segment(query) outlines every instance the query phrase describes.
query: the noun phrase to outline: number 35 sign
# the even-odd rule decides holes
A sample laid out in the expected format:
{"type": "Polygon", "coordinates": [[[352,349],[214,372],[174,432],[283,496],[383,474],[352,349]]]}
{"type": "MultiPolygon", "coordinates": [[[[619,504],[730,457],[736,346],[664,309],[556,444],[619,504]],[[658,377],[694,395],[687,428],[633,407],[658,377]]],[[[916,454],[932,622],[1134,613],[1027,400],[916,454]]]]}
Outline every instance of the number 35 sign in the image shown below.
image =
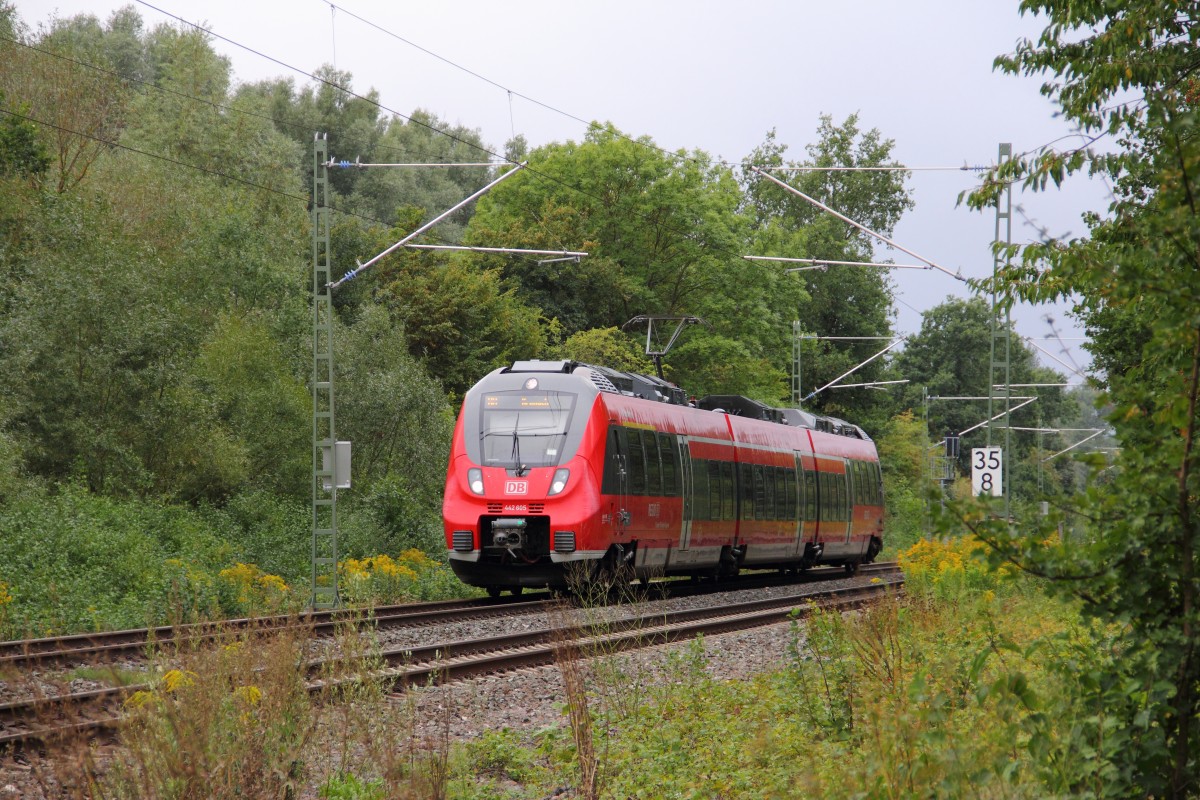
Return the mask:
{"type": "Polygon", "coordinates": [[[972,478],[972,494],[976,496],[985,494],[997,497],[1003,496],[1003,468],[1002,447],[988,447],[986,448],[973,448],[971,452],[972,478]]]}

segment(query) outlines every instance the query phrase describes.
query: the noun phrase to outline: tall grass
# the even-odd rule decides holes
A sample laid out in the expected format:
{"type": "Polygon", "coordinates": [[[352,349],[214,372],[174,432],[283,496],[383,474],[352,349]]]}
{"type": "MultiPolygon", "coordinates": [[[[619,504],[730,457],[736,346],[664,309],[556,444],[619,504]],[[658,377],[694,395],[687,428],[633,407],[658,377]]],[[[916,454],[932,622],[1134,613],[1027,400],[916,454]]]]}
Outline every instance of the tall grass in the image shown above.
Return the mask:
{"type": "MultiPolygon", "coordinates": [[[[710,669],[718,644],[703,639],[673,650],[655,667],[641,667],[642,657],[610,652],[586,642],[559,642],[557,664],[562,680],[560,723],[537,731],[490,730],[468,744],[452,744],[452,723],[471,701],[454,688],[414,687],[399,701],[383,680],[346,682],[314,701],[298,690],[296,664],[311,642],[236,637],[217,650],[185,652],[159,675],[154,692],[133,702],[128,755],[104,772],[91,768],[86,747],[60,783],[80,788],[76,797],[283,797],[294,791],[350,800],[394,798],[543,798],[562,794],[582,798],[766,797],[881,798],[935,797],[1028,798],[1103,792],[1102,748],[1091,755],[1076,748],[1072,730],[1101,712],[1082,699],[1100,661],[1118,656],[1117,635],[1080,623],[1073,609],[1043,598],[1011,575],[982,571],[974,541],[923,542],[905,554],[909,592],[852,614],[819,610],[793,624],[775,669],[729,681],[716,680],[710,669]],[[1079,670],[1072,676],[1049,665],[1070,660],[1079,670]]],[[[373,643],[348,630],[341,645],[354,673],[379,667],[373,643]]],[[[584,619],[599,633],[611,627],[599,596],[594,607],[560,608],[561,621],[584,619]]]]}

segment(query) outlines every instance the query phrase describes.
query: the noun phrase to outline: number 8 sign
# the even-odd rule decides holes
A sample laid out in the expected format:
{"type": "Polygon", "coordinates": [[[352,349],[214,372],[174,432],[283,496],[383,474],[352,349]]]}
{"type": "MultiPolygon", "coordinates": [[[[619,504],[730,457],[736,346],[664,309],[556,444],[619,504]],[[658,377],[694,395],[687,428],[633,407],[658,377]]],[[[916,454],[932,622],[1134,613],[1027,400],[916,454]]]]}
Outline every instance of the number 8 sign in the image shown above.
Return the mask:
{"type": "Polygon", "coordinates": [[[995,497],[1003,496],[1003,468],[1002,447],[988,447],[986,448],[973,448],[971,452],[972,480],[972,491],[973,495],[987,494],[995,497]]]}

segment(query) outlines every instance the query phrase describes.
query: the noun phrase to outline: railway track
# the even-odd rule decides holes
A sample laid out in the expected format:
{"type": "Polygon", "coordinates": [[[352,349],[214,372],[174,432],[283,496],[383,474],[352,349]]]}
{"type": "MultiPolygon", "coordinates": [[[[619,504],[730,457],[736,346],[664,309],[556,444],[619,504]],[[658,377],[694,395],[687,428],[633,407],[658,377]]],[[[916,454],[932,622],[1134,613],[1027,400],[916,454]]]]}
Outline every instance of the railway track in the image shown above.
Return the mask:
{"type": "MultiPolygon", "coordinates": [[[[317,695],[362,680],[380,681],[392,692],[401,692],[412,686],[426,686],[522,668],[552,664],[564,645],[583,655],[649,647],[706,635],[775,624],[803,615],[814,605],[838,608],[858,607],[902,587],[902,579],[893,566],[889,577],[850,587],[774,598],[718,604],[705,608],[628,617],[600,623],[584,622],[483,639],[438,643],[420,647],[399,647],[372,654],[373,663],[386,665],[382,670],[366,675],[358,674],[359,662],[334,657],[314,660],[308,666],[309,691],[317,695]]],[[[98,735],[119,728],[124,700],[136,691],[152,691],[150,684],[138,684],[0,703],[0,747],[98,735]]],[[[572,612],[559,601],[536,600],[529,603],[502,603],[497,611],[527,613],[532,605],[567,620],[572,612]]],[[[889,565],[877,565],[876,573],[889,575],[889,565]]],[[[453,613],[455,609],[438,610],[453,613]]]]}
{"type": "MultiPolygon", "coordinates": [[[[110,663],[120,660],[138,660],[155,651],[162,651],[186,642],[189,646],[226,637],[237,631],[300,628],[318,637],[332,635],[348,625],[363,625],[378,628],[414,627],[467,619],[483,619],[511,614],[517,608],[533,613],[543,612],[558,604],[547,591],[527,595],[380,606],[369,610],[348,610],[314,611],[299,615],[238,619],[209,623],[78,634],[56,637],[0,642],[0,675],[14,671],[63,665],[110,663]]],[[[642,592],[650,599],[687,596],[721,590],[782,585],[795,582],[795,578],[771,573],[752,573],[736,581],[715,584],[680,581],[653,583],[642,592]]],[[[805,582],[845,577],[841,569],[816,569],[806,575],[805,582]]],[[[895,564],[888,562],[862,566],[859,574],[884,574],[895,569],[895,564]]]]}

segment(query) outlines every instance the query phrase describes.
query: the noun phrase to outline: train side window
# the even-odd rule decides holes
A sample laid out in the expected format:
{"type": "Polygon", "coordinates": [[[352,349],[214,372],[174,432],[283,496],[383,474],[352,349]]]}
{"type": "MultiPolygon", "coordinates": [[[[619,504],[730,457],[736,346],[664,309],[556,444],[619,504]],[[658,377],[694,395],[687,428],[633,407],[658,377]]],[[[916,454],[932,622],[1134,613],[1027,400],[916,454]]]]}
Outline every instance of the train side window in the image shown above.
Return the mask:
{"type": "Polygon", "coordinates": [[[706,465],[706,477],[709,494],[709,515],[706,519],[715,520],[722,519],[723,507],[721,470],[722,464],[714,460],[707,460],[706,465]]]}
{"type": "Polygon", "coordinates": [[[826,485],[829,491],[824,493],[822,499],[826,505],[823,511],[831,521],[839,521],[844,518],[841,512],[845,497],[845,474],[826,473],[826,485]]]}
{"type": "Polygon", "coordinates": [[[769,506],[770,498],[766,493],[764,481],[764,468],[760,465],[753,465],[751,469],[753,480],[753,501],[754,513],[753,518],[757,520],[768,518],[769,514],[769,506]]]}
{"type": "Polygon", "coordinates": [[[845,476],[828,472],[827,481],[829,491],[826,498],[827,502],[826,510],[831,520],[838,521],[842,520],[841,508],[844,501],[845,476]]]}
{"type": "Polygon", "coordinates": [[[739,497],[741,501],[740,518],[744,520],[754,519],[755,505],[754,499],[753,470],[752,465],[742,463],[739,469],[739,497]]]}
{"type": "Polygon", "coordinates": [[[874,485],[876,489],[877,498],[876,499],[876,505],[883,505],[883,491],[882,478],[880,464],[877,462],[873,462],[874,485]]]}
{"type": "Polygon", "coordinates": [[[642,431],[630,429],[626,431],[627,435],[629,486],[630,493],[634,495],[646,495],[646,470],[643,446],[642,431]]]}
{"type": "Polygon", "coordinates": [[[812,470],[806,468],[804,471],[804,483],[805,505],[804,518],[809,521],[816,521],[818,518],[818,496],[819,496],[816,473],[812,470]]]}
{"type": "Polygon", "coordinates": [[[846,510],[848,502],[848,491],[849,487],[847,475],[844,473],[839,475],[835,473],[833,480],[836,487],[836,519],[842,521],[846,519],[846,510]]]}
{"type": "Polygon", "coordinates": [[[709,476],[709,462],[701,459],[692,459],[692,519],[705,520],[710,519],[709,476]]]}
{"type": "Polygon", "coordinates": [[[784,499],[779,489],[777,482],[778,469],[774,467],[764,467],[765,493],[767,508],[764,514],[764,519],[779,520],[784,499]]]}
{"type": "Polygon", "coordinates": [[[804,486],[804,482],[799,480],[800,476],[796,474],[796,469],[787,470],[787,519],[796,519],[800,514],[800,487],[804,486]]]}
{"type": "Polygon", "coordinates": [[[796,475],[789,469],[775,469],[775,519],[796,519],[796,475]],[[778,499],[782,497],[782,504],[778,499]]]}
{"type": "Polygon", "coordinates": [[[662,494],[661,464],[655,434],[649,431],[642,431],[642,437],[646,468],[646,494],[652,496],[658,496],[662,494]]]}
{"type": "Polygon", "coordinates": [[[662,492],[664,496],[671,497],[680,496],[677,477],[680,470],[678,464],[679,454],[674,435],[660,432],[657,436],[658,440],[658,448],[661,460],[663,485],[662,492]]]}
{"type": "Polygon", "coordinates": [[[764,519],[774,520],[779,518],[780,508],[783,502],[782,494],[778,490],[776,479],[777,468],[768,466],[764,470],[765,495],[767,507],[764,513],[764,519]]]}
{"type": "Polygon", "coordinates": [[[798,461],[797,465],[793,472],[796,483],[796,500],[797,504],[795,510],[802,519],[805,508],[805,489],[803,467],[798,461]]]}
{"type": "Polygon", "coordinates": [[[817,492],[816,497],[816,517],[823,522],[827,519],[826,508],[828,488],[827,473],[816,473],[817,492]]]}
{"type": "Polygon", "coordinates": [[[734,465],[729,462],[720,463],[721,486],[721,511],[720,520],[731,520],[735,518],[735,492],[734,465]]]}
{"type": "Polygon", "coordinates": [[[605,462],[602,480],[602,493],[615,495],[621,493],[620,478],[621,463],[620,456],[623,451],[621,444],[623,437],[623,431],[616,426],[609,426],[606,443],[605,462]]]}
{"type": "Polygon", "coordinates": [[[846,520],[850,518],[849,511],[851,499],[850,489],[851,491],[851,478],[849,471],[839,479],[840,501],[839,508],[841,520],[846,520]]]}

